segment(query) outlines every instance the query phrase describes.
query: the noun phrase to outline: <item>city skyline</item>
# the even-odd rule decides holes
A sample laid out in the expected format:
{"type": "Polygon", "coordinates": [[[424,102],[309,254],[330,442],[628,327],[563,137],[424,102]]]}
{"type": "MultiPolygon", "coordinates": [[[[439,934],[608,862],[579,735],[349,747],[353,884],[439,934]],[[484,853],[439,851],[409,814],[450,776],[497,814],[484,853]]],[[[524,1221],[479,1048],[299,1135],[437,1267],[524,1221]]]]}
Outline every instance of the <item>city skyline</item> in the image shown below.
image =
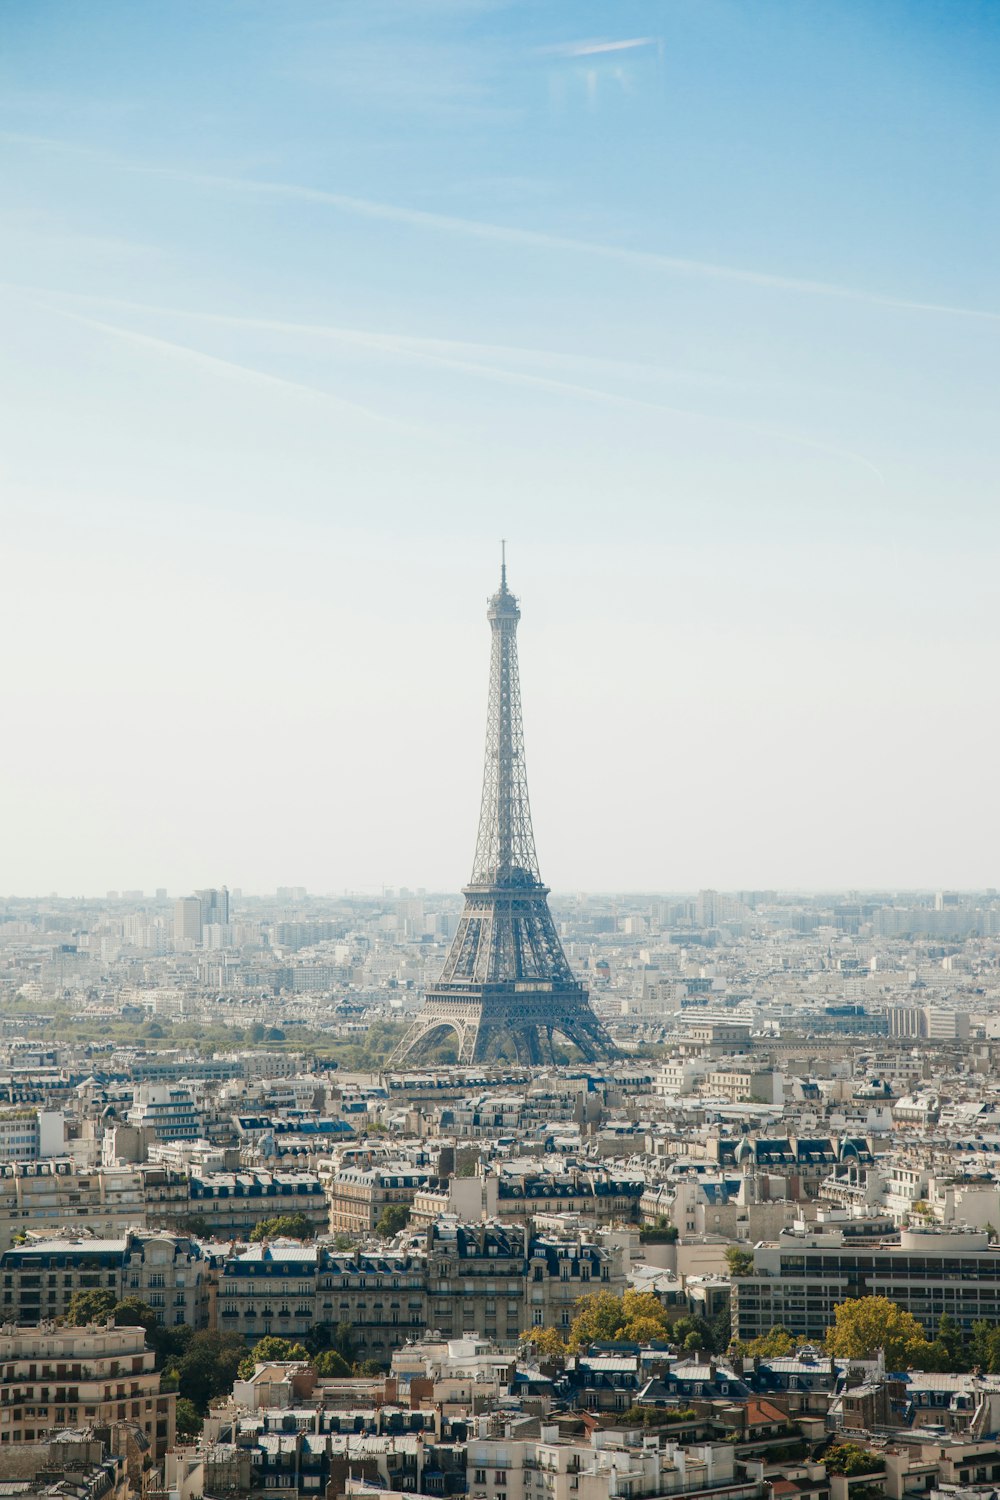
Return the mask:
{"type": "Polygon", "coordinates": [[[833,8],[583,0],[569,11],[492,0],[350,3],[308,14],[257,4],[14,4],[0,18],[2,515],[8,563],[0,604],[8,725],[0,761],[0,891],[195,888],[219,872],[242,888],[458,888],[472,853],[485,639],[474,627],[504,534],[530,609],[523,685],[538,835],[554,889],[988,887],[997,879],[996,692],[998,209],[994,170],[1000,18],[992,7],[845,3],[833,8]]]}

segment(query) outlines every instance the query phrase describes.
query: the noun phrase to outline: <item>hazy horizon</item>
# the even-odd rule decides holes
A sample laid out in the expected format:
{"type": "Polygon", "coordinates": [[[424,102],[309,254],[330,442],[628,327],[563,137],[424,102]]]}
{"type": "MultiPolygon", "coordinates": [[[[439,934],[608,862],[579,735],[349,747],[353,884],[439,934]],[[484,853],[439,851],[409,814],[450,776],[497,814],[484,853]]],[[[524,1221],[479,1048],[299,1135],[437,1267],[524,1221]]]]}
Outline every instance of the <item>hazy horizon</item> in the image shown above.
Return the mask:
{"type": "Polygon", "coordinates": [[[748,7],[730,0],[529,6],[510,0],[348,0],[335,7],[11,0],[1,15],[0,492],[7,564],[0,598],[7,728],[0,756],[0,889],[38,891],[169,887],[460,888],[473,867],[490,650],[485,601],[496,585],[501,535],[523,614],[519,635],[528,776],[542,878],[555,890],[982,890],[999,881],[1000,801],[996,791],[1000,204],[996,176],[1000,10],[972,3],[748,7]]]}

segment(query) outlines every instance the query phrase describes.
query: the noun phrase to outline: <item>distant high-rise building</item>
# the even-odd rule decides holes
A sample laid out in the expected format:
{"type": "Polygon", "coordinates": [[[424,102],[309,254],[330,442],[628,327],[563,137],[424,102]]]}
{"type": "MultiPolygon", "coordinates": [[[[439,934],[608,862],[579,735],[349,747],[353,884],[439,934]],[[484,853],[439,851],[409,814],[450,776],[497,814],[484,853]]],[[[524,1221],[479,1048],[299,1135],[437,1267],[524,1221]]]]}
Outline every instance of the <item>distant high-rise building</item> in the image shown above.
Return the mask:
{"type": "Polygon", "coordinates": [[[178,898],[174,905],[174,941],[200,943],[202,936],[202,903],[198,896],[178,898]]]}
{"type": "Polygon", "coordinates": [[[699,926],[706,927],[714,927],[718,920],[718,893],[712,889],[704,889],[698,893],[696,908],[696,921],[699,926]]]}
{"type": "Polygon", "coordinates": [[[229,919],[229,891],[224,885],[221,889],[212,888],[195,891],[195,895],[201,903],[201,918],[203,927],[211,924],[228,925],[229,919]]]}

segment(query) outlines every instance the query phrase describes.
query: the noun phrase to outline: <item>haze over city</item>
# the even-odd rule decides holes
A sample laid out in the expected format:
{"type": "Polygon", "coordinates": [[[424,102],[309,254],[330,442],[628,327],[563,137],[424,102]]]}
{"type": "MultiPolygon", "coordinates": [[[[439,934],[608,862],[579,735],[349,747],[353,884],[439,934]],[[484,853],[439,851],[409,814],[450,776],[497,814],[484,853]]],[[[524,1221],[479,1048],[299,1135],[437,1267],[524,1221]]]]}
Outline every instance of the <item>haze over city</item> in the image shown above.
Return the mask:
{"type": "Polygon", "coordinates": [[[0,601],[8,730],[0,757],[0,891],[26,893],[300,884],[312,890],[456,889],[469,877],[479,801],[489,646],[484,602],[496,588],[502,535],[517,596],[526,747],[542,878],[557,889],[974,888],[995,884],[1000,802],[995,794],[998,270],[996,157],[1000,16],[987,4],[552,4],[370,0],[325,7],[41,2],[7,4],[0,19],[2,501],[6,564],[0,601]]]}

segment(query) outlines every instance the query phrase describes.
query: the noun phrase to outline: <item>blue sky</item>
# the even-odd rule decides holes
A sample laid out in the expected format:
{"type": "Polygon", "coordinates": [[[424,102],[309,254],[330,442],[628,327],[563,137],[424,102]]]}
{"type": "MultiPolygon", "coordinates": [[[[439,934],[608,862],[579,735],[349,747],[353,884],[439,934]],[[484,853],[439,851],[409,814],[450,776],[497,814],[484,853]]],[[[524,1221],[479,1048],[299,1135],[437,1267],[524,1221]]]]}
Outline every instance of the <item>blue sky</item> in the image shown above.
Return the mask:
{"type": "Polygon", "coordinates": [[[7,577],[0,603],[11,732],[0,755],[0,891],[89,891],[130,886],[456,887],[467,875],[474,834],[489,641],[483,611],[503,534],[523,604],[522,659],[529,766],[543,874],[558,888],[682,889],[708,885],[977,885],[997,882],[996,687],[999,12],[991,3],[491,3],[487,0],[346,0],[342,3],[7,3],[0,13],[0,466],[7,577]]]}

